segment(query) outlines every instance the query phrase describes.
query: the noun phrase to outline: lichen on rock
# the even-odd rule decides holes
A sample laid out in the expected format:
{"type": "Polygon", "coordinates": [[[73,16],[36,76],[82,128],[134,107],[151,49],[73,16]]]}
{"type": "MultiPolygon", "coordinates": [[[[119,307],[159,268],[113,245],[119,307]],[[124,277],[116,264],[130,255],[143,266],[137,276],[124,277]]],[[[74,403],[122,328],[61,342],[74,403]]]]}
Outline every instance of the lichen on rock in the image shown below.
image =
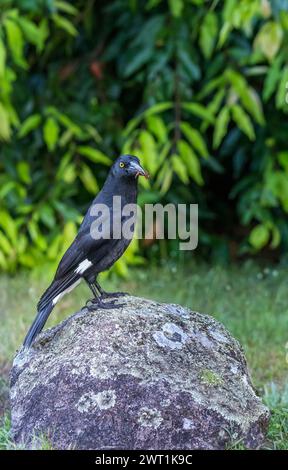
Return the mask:
{"type": "Polygon", "coordinates": [[[200,314],[178,305],[160,303],[134,297],[126,296],[124,307],[117,309],[78,312],[57,326],[42,333],[28,352],[24,354],[20,351],[15,358],[11,374],[12,435],[15,441],[31,448],[35,435],[47,435],[54,447],[61,449],[118,449],[221,449],[241,439],[246,446],[256,449],[263,442],[269,414],[267,409],[256,395],[251,382],[242,348],[222,325],[209,316],[200,314]]]}

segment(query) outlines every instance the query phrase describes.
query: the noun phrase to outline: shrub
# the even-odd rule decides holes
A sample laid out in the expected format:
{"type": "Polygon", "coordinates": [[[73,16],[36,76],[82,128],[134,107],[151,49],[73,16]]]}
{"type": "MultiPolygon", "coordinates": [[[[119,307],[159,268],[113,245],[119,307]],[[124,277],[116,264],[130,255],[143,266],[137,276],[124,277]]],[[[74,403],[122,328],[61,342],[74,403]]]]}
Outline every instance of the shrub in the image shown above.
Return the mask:
{"type": "MultiPolygon", "coordinates": [[[[74,236],[83,213],[103,182],[112,159],[121,151],[136,153],[153,176],[150,182],[144,182],[139,202],[191,202],[199,204],[201,245],[205,250],[225,257],[229,250],[229,241],[236,242],[237,253],[287,247],[288,179],[287,124],[284,119],[288,108],[288,74],[287,57],[288,2],[284,0],[230,0],[209,2],[204,0],[94,1],[76,0],[73,4],[60,0],[5,0],[1,2],[0,27],[0,267],[13,272],[19,265],[31,268],[47,261],[56,262],[74,236]]],[[[129,262],[138,262],[136,242],[128,253],[129,262]]],[[[123,274],[127,274],[126,263],[120,260],[116,268],[123,274]]]]}

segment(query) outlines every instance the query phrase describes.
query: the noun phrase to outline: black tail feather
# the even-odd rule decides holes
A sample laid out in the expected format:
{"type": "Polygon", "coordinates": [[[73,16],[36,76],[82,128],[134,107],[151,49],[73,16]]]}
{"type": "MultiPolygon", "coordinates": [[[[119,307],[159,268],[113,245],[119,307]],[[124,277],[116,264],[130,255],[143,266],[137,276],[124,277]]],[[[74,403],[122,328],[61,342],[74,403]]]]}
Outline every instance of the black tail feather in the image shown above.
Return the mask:
{"type": "Polygon", "coordinates": [[[72,286],[80,280],[79,273],[73,272],[67,274],[64,278],[60,279],[55,279],[41,297],[39,301],[37,306],[38,312],[36,317],[27,334],[23,344],[23,348],[29,348],[33,342],[35,338],[42,330],[50,314],[54,307],[57,296],[70,290],[68,289],[74,287],[72,286]]]}
{"type": "Polygon", "coordinates": [[[74,272],[59,280],[54,280],[52,283],[48,288],[43,294],[40,299],[37,306],[38,310],[39,311],[45,309],[47,304],[49,303],[58,295],[62,292],[63,292],[79,279],[79,275],[74,272]]]}
{"type": "Polygon", "coordinates": [[[24,341],[23,346],[25,348],[29,348],[33,342],[35,338],[42,330],[54,306],[52,302],[49,302],[46,306],[45,308],[41,309],[38,313],[27,334],[24,341]]]}

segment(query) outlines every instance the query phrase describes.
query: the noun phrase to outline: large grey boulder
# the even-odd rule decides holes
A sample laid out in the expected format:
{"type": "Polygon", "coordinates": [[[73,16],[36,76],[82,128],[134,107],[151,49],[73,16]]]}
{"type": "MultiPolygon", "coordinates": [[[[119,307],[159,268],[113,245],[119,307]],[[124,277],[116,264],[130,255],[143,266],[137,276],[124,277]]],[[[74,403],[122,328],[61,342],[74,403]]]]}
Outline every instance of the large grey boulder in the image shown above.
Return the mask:
{"type": "Polygon", "coordinates": [[[19,353],[15,358],[11,374],[11,393],[12,435],[15,441],[29,447],[37,446],[38,436],[47,436],[55,448],[68,449],[222,449],[241,439],[247,447],[256,448],[262,444],[269,417],[267,409],[256,395],[252,386],[243,352],[239,344],[222,325],[209,316],[200,314],[177,305],[159,303],[135,297],[125,297],[125,307],[111,310],[82,311],[42,334],[28,353],[19,353]]]}

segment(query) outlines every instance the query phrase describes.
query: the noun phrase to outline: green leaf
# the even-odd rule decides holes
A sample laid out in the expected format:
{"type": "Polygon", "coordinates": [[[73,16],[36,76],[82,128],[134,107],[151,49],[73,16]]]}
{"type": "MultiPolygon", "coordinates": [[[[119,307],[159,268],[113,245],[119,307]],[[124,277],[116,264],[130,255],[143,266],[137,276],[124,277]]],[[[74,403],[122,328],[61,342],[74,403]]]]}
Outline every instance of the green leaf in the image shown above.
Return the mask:
{"type": "Polygon", "coordinates": [[[74,7],[74,6],[67,2],[59,0],[57,0],[54,2],[57,9],[64,12],[72,15],[76,15],[78,12],[77,8],[74,7]]]}
{"type": "Polygon", "coordinates": [[[47,251],[47,255],[48,259],[53,260],[57,258],[61,250],[60,249],[62,238],[60,234],[58,235],[57,235],[49,245],[47,251]]]}
{"type": "Polygon", "coordinates": [[[63,252],[67,250],[67,249],[73,241],[77,234],[77,228],[75,223],[71,221],[68,221],[65,225],[64,227],[62,240],[63,244],[63,252]]]}
{"type": "Polygon", "coordinates": [[[45,37],[41,34],[41,30],[31,21],[23,16],[17,18],[17,22],[19,25],[24,35],[28,42],[35,45],[40,52],[43,49],[44,45],[44,41],[45,37]]]}
{"type": "Polygon", "coordinates": [[[227,107],[223,107],[218,116],[214,130],[213,139],[213,148],[218,148],[227,132],[228,125],[230,117],[229,107],[225,106],[227,107]]]}
{"type": "Polygon", "coordinates": [[[98,150],[88,146],[78,146],[76,150],[79,154],[84,156],[88,158],[90,160],[95,163],[100,163],[105,165],[110,166],[112,162],[111,161],[105,154],[98,150]]]}
{"type": "Polygon", "coordinates": [[[74,135],[81,139],[83,137],[83,133],[81,127],[76,124],[66,115],[57,110],[55,107],[50,106],[45,109],[46,114],[55,117],[55,119],[65,127],[71,131],[74,135]]]}
{"type": "MultiPolygon", "coordinates": [[[[211,101],[209,103],[207,108],[212,115],[215,115],[219,110],[222,104],[223,100],[225,96],[225,89],[221,88],[215,95],[211,101]]],[[[208,127],[209,126],[209,122],[205,121],[201,124],[200,130],[204,133],[208,127]]]]}
{"type": "Polygon", "coordinates": [[[153,55],[153,49],[149,47],[146,47],[141,50],[137,51],[138,52],[134,54],[133,58],[127,65],[123,70],[123,77],[127,78],[129,77],[136,72],[144,65],[150,60],[153,55]]]}
{"type": "Polygon", "coordinates": [[[270,67],[268,72],[265,78],[263,92],[263,98],[265,102],[267,102],[274,92],[281,77],[281,65],[283,61],[283,56],[282,58],[280,54],[273,62],[270,67]]]}
{"type": "Polygon", "coordinates": [[[144,111],[143,116],[146,117],[156,114],[159,114],[173,107],[173,103],[171,102],[160,102],[162,103],[158,103],[150,107],[146,110],[144,111]]]}
{"type": "Polygon", "coordinates": [[[272,238],[271,243],[270,245],[272,249],[276,249],[280,244],[281,240],[281,235],[279,229],[275,226],[273,226],[272,229],[272,238]]]}
{"type": "Polygon", "coordinates": [[[37,264],[37,258],[30,253],[22,253],[19,257],[19,263],[23,266],[27,268],[34,268],[37,264]]]}
{"type": "Polygon", "coordinates": [[[39,34],[39,35],[41,38],[41,44],[43,44],[44,45],[46,40],[49,36],[50,31],[49,27],[48,18],[42,18],[38,26],[39,34]]]}
{"type": "MultiPolygon", "coordinates": [[[[72,162],[65,167],[65,170],[62,175],[62,178],[66,183],[71,184],[75,181],[77,175],[76,171],[76,167],[74,163],[72,162]]],[[[57,171],[57,175],[58,177],[58,173],[57,171]]]]}
{"type": "Polygon", "coordinates": [[[7,183],[1,185],[0,194],[0,199],[4,199],[8,193],[14,189],[16,189],[17,185],[16,185],[15,181],[9,181],[8,179],[7,183]]]}
{"type": "Polygon", "coordinates": [[[157,155],[156,144],[152,134],[145,130],[142,130],[139,135],[139,142],[142,152],[142,163],[152,176],[154,175],[158,167],[157,155]]]}
{"type": "Polygon", "coordinates": [[[9,269],[8,267],[8,263],[5,256],[4,257],[4,253],[0,250],[0,266],[1,266],[3,270],[7,270],[9,269]]]}
{"type": "Polygon", "coordinates": [[[52,17],[52,19],[56,25],[57,26],[60,28],[64,30],[69,34],[74,37],[77,36],[78,32],[76,28],[74,27],[73,23],[66,18],[57,14],[53,14],[52,17]]]}
{"type": "Polygon", "coordinates": [[[237,11],[237,0],[228,0],[227,2],[226,0],[223,9],[223,17],[225,21],[233,22],[232,21],[233,15],[235,11],[236,9],[237,11]]]}
{"type": "Polygon", "coordinates": [[[0,225],[5,233],[13,244],[14,245],[18,244],[17,243],[17,229],[15,221],[13,219],[8,212],[4,210],[0,210],[0,225]]]}
{"type": "Polygon", "coordinates": [[[255,120],[257,123],[263,126],[265,124],[265,120],[263,112],[262,104],[258,94],[253,88],[249,87],[248,86],[247,95],[247,99],[243,100],[243,104],[246,109],[251,115],[255,120]]]}
{"type": "Polygon", "coordinates": [[[13,247],[7,237],[0,231],[0,247],[3,252],[7,255],[10,256],[13,250],[13,247]]]}
{"type": "Polygon", "coordinates": [[[91,169],[86,164],[82,163],[81,168],[81,170],[79,176],[85,188],[91,193],[95,195],[99,191],[99,187],[96,179],[91,169]]]}
{"type": "Polygon", "coordinates": [[[174,154],[171,156],[171,160],[173,169],[177,175],[184,184],[188,184],[189,180],[189,179],[186,167],[182,160],[178,155],[174,154]]]}
{"type": "Polygon", "coordinates": [[[239,97],[243,105],[246,109],[254,118],[260,125],[263,125],[265,121],[262,108],[262,105],[257,93],[254,89],[248,86],[247,82],[243,76],[234,70],[228,69],[225,74],[228,80],[231,84],[235,92],[239,97]]]}
{"type": "Polygon", "coordinates": [[[255,227],[252,230],[249,236],[249,241],[252,246],[257,250],[261,250],[264,246],[266,246],[269,240],[270,236],[270,232],[266,225],[262,224],[260,224],[255,227]]]}
{"type": "Polygon", "coordinates": [[[28,231],[32,240],[37,246],[41,251],[45,251],[47,248],[47,242],[45,238],[40,231],[38,224],[33,220],[28,221],[28,231]]]}
{"type": "Polygon", "coordinates": [[[288,151],[282,151],[277,154],[277,158],[279,162],[279,163],[283,168],[287,174],[288,176],[288,151]]]}
{"type": "Polygon", "coordinates": [[[195,116],[208,121],[211,125],[215,122],[215,118],[211,112],[205,107],[201,105],[198,103],[182,103],[182,108],[186,111],[194,115],[195,116]]]}
{"type": "Polygon", "coordinates": [[[255,140],[255,134],[253,126],[251,121],[248,115],[240,106],[235,104],[231,108],[233,120],[234,120],[240,130],[241,130],[247,135],[250,140],[255,140]]]}
{"type": "Polygon", "coordinates": [[[48,228],[53,229],[55,226],[55,220],[54,211],[50,205],[48,204],[43,204],[41,207],[40,214],[40,218],[41,220],[48,228]]]}
{"type": "Polygon", "coordinates": [[[177,18],[181,16],[184,6],[184,0],[168,0],[170,10],[172,15],[177,18]]]}
{"type": "Polygon", "coordinates": [[[182,159],[185,164],[189,174],[194,180],[199,185],[203,185],[204,183],[201,172],[201,169],[199,161],[196,154],[186,141],[180,139],[177,143],[177,147],[180,155],[182,159]]]}
{"type": "Polygon", "coordinates": [[[193,80],[199,80],[201,73],[199,66],[191,59],[191,54],[186,51],[182,48],[180,48],[178,52],[178,57],[181,61],[184,67],[190,76],[193,80]]]}
{"type": "Polygon", "coordinates": [[[125,278],[127,279],[129,274],[128,268],[126,263],[124,259],[120,259],[114,264],[113,268],[117,273],[120,277],[125,278]]]}
{"type": "Polygon", "coordinates": [[[24,161],[22,161],[17,164],[17,172],[22,182],[27,183],[25,184],[30,184],[31,182],[30,168],[28,163],[24,161]]]}
{"type": "Polygon", "coordinates": [[[126,137],[131,134],[132,131],[139,125],[142,120],[143,119],[148,117],[152,115],[159,114],[173,107],[173,103],[171,102],[161,102],[163,103],[158,103],[150,107],[142,113],[129,121],[124,131],[123,132],[123,136],[126,137]]]}
{"type": "Polygon", "coordinates": [[[206,59],[210,59],[211,56],[216,43],[216,39],[218,31],[218,25],[217,16],[214,11],[208,11],[204,17],[200,29],[200,34],[199,43],[204,56],[206,59]]]}
{"type": "Polygon", "coordinates": [[[0,78],[2,78],[3,77],[5,72],[6,58],[6,50],[3,42],[0,36],[0,78]]]}
{"type": "MultiPolygon", "coordinates": [[[[18,127],[20,124],[20,122],[17,114],[15,109],[12,105],[12,103],[7,100],[5,104],[6,110],[9,115],[9,117],[11,125],[18,127]]],[[[7,68],[7,72],[10,73],[8,72],[12,69],[7,68]]],[[[5,84],[4,87],[2,88],[5,88],[5,84]]]]}
{"type": "Polygon", "coordinates": [[[160,190],[160,194],[163,195],[167,193],[167,192],[170,188],[172,181],[173,175],[173,171],[170,165],[167,161],[166,163],[163,167],[159,176],[159,180],[158,180],[161,186],[160,190]],[[161,179],[160,177],[161,175],[161,179]]]}
{"type": "Polygon", "coordinates": [[[288,66],[285,66],[281,73],[281,79],[278,88],[276,96],[276,108],[279,109],[287,109],[288,101],[288,85],[287,87],[288,81],[288,66]]]}
{"type": "Polygon", "coordinates": [[[198,95],[197,94],[198,99],[202,99],[206,97],[211,94],[213,90],[219,89],[223,89],[226,84],[226,80],[224,74],[222,74],[222,75],[210,80],[202,89],[198,95]]]}
{"type": "Polygon", "coordinates": [[[0,103],[0,139],[6,141],[8,141],[10,138],[11,132],[9,116],[6,110],[1,102],[0,103]]]}
{"type": "Polygon", "coordinates": [[[168,140],[163,146],[159,154],[158,159],[158,166],[160,167],[166,159],[168,156],[173,144],[173,141],[168,140]]]}
{"type": "Polygon", "coordinates": [[[18,137],[21,138],[25,137],[28,134],[39,126],[41,122],[41,115],[39,114],[35,114],[30,116],[25,120],[23,121],[19,129],[18,133],[18,137]]]}
{"type": "Polygon", "coordinates": [[[126,127],[123,132],[123,136],[127,138],[137,127],[141,122],[143,118],[143,117],[142,113],[141,115],[137,116],[129,121],[126,127]]]}
{"type": "Polygon", "coordinates": [[[283,31],[280,24],[274,21],[269,21],[264,24],[260,30],[255,38],[254,43],[254,48],[259,49],[266,58],[271,62],[276,55],[281,45],[283,37],[283,31]]]}
{"type": "Polygon", "coordinates": [[[17,245],[17,253],[21,254],[25,252],[27,249],[28,241],[26,235],[25,233],[25,235],[21,233],[22,234],[18,234],[17,245]]]}
{"type": "Polygon", "coordinates": [[[59,168],[57,169],[56,178],[58,180],[64,179],[67,168],[69,166],[72,156],[72,152],[68,150],[61,158],[59,168]]]}
{"type": "Polygon", "coordinates": [[[203,158],[208,157],[209,154],[207,148],[206,144],[200,132],[192,127],[189,123],[185,122],[181,122],[180,124],[180,128],[190,143],[199,153],[203,158]]]}
{"type": "Polygon", "coordinates": [[[49,151],[53,151],[55,149],[58,138],[59,132],[59,126],[57,122],[54,118],[50,117],[49,116],[45,122],[43,129],[43,137],[49,151]]]}
{"type": "Polygon", "coordinates": [[[150,132],[154,134],[157,139],[162,143],[165,143],[167,139],[167,130],[163,120],[158,116],[156,115],[151,115],[146,117],[146,120],[147,126],[150,132]]]}
{"type": "MultiPolygon", "coordinates": [[[[224,45],[227,39],[232,28],[232,24],[230,22],[226,21],[225,21],[222,26],[219,33],[219,38],[217,46],[218,50],[219,49],[224,45]]],[[[228,4],[229,2],[229,0],[228,0],[228,4]]]]}
{"type": "Polygon", "coordinates": [[[7,17],[4,22],[4,25],[6,30],[7,38],[10,50],[13,58],[16,64],[23,68],[28,68],[28,65],[24,58],[23,53],[24,46],[23,35],[21,30],[15,21],[7,17]]]}

